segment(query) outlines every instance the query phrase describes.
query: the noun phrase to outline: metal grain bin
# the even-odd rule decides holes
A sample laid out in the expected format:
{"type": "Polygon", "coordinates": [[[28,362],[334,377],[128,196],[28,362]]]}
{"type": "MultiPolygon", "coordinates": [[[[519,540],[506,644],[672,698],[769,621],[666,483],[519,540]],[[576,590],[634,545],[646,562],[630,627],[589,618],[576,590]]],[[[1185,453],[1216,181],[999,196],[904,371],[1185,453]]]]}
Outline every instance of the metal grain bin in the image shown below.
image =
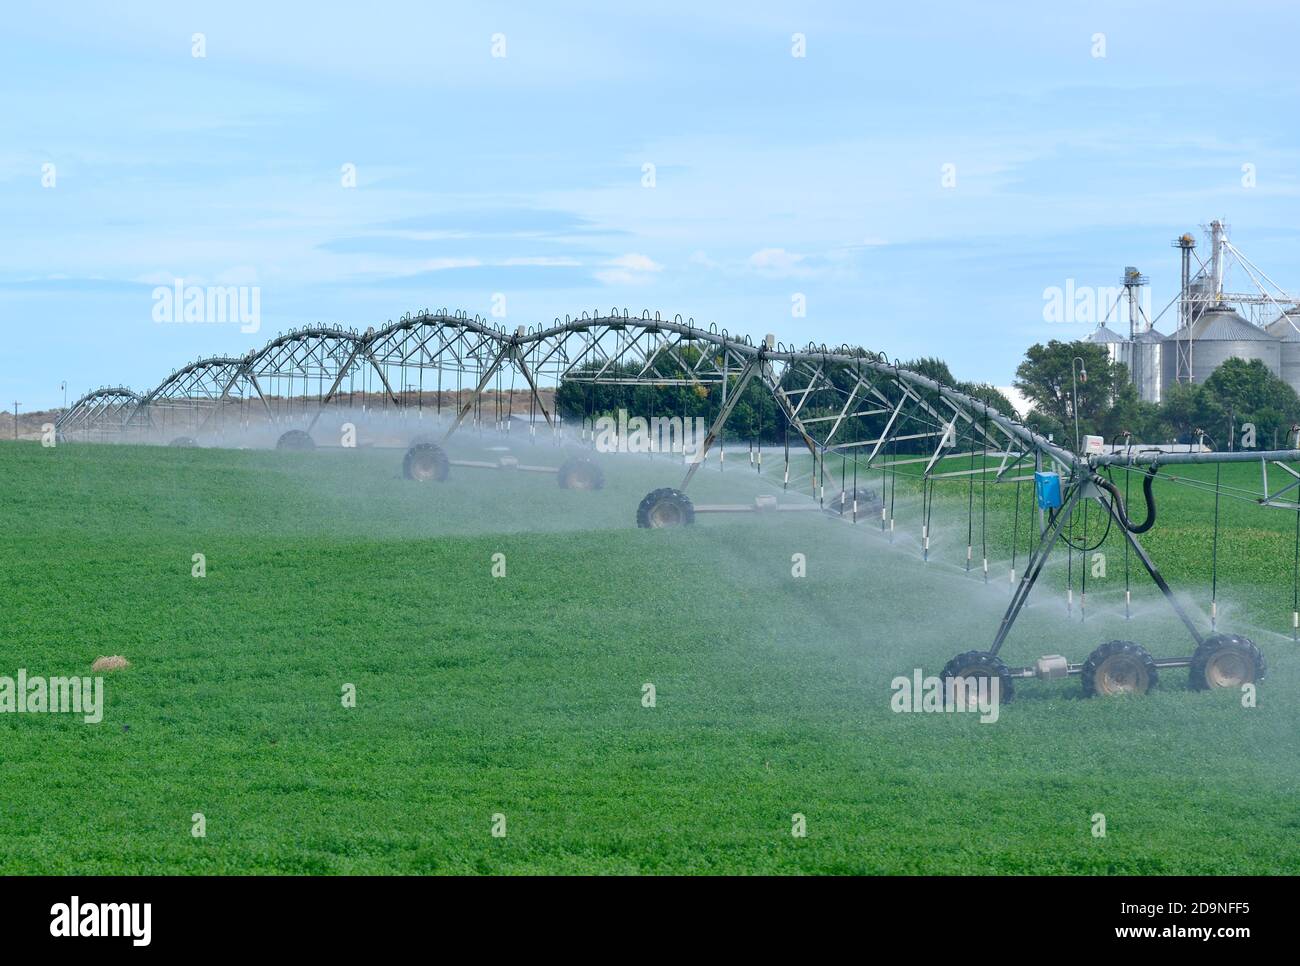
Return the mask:
{"type": "Polygon", "coordinates": [[[1266,331],[1280,341],[1281,378],[1300,394],[1300,305],[1288,310],[1266,326],[1266,331]]]}
{"type": "Polygon", "coordinates": [[[1131,367],[1130,344],[1128,339],[1102,324],[1082,341],[1104,346],[1112,362],[1118,362],[1131,367]]]}
{"type": "Polygon", "coordinates": [[[1164,380],[1163,357],[1166,337],[1154,329],[1136,335],[1131,347],[1131,376],[1139,397],[1143,401],[1158,403],[1162,400],[1164,380]]]}
{"type": "MultiPolygon", "coordinates": [[[[1248,361],[1259,359],[1277,376],[1281,371],[1281,341],[1266,331],[1253,325],[1228,306],[1211,306],[1191,325],[1190,362],[1191,382],[1201,384],[1224,362],[1231,358],[1239,358],[1248,361]]],[[[1177,379],[1179,356],[1188,357],[1188,334],[1186,328],[1181,328],[1165,341],[1162,356],[1163,383],[1166,387],[1177,379]]]]}

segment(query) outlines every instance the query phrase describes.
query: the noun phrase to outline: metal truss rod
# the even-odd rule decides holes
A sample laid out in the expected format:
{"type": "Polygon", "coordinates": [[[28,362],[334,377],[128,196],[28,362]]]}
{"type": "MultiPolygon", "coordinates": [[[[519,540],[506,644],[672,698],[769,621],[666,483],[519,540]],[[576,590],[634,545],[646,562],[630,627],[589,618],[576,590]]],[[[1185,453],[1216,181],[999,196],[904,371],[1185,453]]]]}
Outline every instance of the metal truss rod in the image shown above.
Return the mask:
{"type": "Polygon", "coordinates": [[[725,403],[721,407],[718,414],[708,432],[698,454],[698,458],[689,466],[680,488],[685,490],[698,469],[703,463],[709,450],[718,437],[727,419],[740,399],[746,387],[756,371],[757,363],[751,362],[739,374],[736,384],[725,403]]]}

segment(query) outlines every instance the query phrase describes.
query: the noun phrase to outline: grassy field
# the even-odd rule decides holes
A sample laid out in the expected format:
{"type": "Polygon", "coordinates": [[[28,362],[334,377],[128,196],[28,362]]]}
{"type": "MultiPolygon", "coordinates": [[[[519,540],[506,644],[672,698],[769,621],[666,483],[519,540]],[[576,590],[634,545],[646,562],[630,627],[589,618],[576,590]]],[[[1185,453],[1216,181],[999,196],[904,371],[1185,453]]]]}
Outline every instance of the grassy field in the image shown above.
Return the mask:
{"type": "MultiPolygon", "coordinates": [[[[134,666],[107,676],[104,722],[93,726],[72,715],[0,714],[0,873],[1293,873],[1300,869],[1300,647],[1289,639],[1295,514],[1225,501],[1219,591],[1221,627],[1253,636],[1271,666],[1254,709],[1234,693],[1188,693],[1185,671],[1162,672],[1159,691],[1145,698],[1082,699],[1078,681],[1024,683],[993,725],[967,715],[892,713],[890,679],[918,668],[934,675],[954,653],[987,646],[1007,598],[1013,487],[991,487],[988,521],[992,581],[964,572],[969,492],[962,480],[941,489],[931,563],[919,560],[916,488],[900,482],[893,546],[872,525],[844,526],[818,515],[705,518],[693,529],[641,532],[632,519],[644,492],[679,480],[680,467],[633,456],[607,463],[608,485],[596,493],[560,491],[551,477],[454,469],[445,485],[399,480],[400,451],[272,452],[0,443],[0,455],[0,674],[88,674],[97,655],[124,654],[134,666]],[[791,578],[793,553],[807,555],[807,577],[791,578]],[[191,577],[192,554],[206,555],[207,577],[191,577]],[[1094,838],[1090,816],[1104,813],[1108,835],[1094,838]],[[806,816],[807,837],[791,836],[793,814],[806,816]],[[656,707],[642,707],[643,684],[656,686],[656,707]],[[204,814],[206,837],[191,835],[193,813],[204,814]],[[495,813],[506,816],[506,837],[490,834],[495,813]],[[344,684],[356,685],[356,708],[341,703],[344,684]],[[505,554],[506,577],[490,574],[496,553],[505,554]]],[[[1090,580],[1087,620],[1064,612],[1065,562],[1054,565],[1002,654],[1013,664],[1057,651],[1080,661],[1101,641],[1125,636],[1166,657],[1191,650],[1150,583],[1134,579],[1135,620],[1122,619],[1122,545],[1109,536],[1107,578],[1090,580]]],[[[1150,550],[1194,607],[1208,613],[1211,497],[1166,483],[1150,550]]],[[[695,500],[734,500],[767,491],[750,471],[702,472],[695,500]]],[[[528,462],[559,463],[555,449],[523,447],[528,462]]],[[[1227,474],[1244,485],[1258,477],[1256,466],[1227,474]]]]}

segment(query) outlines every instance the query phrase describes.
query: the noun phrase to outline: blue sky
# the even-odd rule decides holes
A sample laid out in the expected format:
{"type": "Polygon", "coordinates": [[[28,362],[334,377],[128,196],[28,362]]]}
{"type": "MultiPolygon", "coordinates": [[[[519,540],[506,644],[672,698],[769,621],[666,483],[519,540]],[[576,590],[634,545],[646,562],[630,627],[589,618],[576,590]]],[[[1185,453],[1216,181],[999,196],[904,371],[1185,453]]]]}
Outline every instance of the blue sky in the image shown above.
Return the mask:
{"type": "Polygon", "coordinates": [[[1176,234],[1222,216],[1237,244],[1282,285],[1300,290],[1300,7],[1290,3],[925,3],[481,3],[31,4],[9,0],[0,46],[0,399],[39,409],[106,382],[147,389],[194,356],[246,352],[288,327],[319,321],[369,327],[428,306],[489,315],[493,293],[503,293],[510,326],[614,306],[661,311],[785,341],[865,344],[900,358],[938,354],[962,377],[1006,384],[1030,342],[1086,335],[1089,325],[1043,321],[1045,287],[1114,284],[1127,263],[1149,274],[1157,310],[1177,289],[1176,234]],[[152,289],[178,277],[194,284],[258,286],[261,331],[226,324],[160,325],[152,321],[152,289]],[[806,57],[791,56],[793,34],[806,36],[806,57]],[[791,316],[793,294],[805,295],[807,316],[791,316]],[[356,188],[342,186],[344,164],[356,165],[356,188]],[[192,57],[193,34],[203,33],[206,57],[192,57]],[[492,57],[493,34],[505,35],[505,57],[492,57]],[[644,164],[655,164],[655,187],[642,186],[644,164]],[[942,186],[943,165],[955,166],[955,187],[942,186]],[[1243,186],[1242,165],[1254,165],[1256,184],[1243,186]]]}

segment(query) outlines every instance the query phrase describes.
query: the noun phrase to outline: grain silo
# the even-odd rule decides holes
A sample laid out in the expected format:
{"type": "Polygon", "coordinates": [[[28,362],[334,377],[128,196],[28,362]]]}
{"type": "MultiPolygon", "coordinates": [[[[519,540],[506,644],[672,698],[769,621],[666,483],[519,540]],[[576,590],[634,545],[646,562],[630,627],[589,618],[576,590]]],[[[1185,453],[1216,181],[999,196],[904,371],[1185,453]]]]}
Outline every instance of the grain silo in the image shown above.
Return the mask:
{"type": "Polygon", "coordinates": [[[1140,399],[1147,402],[1159,403],[1162,399],[1164,380],[1164,363],[1163,359],[1166,337],[1154,329],[1149,329],[1136,335],[1132,341],[1130,350],[1131,358],[1130,368],[1132,381],[1136,388],[1140,399]]]}
{"type": "Polygon", "coordinates": [[[1279,288],[1228,239],[1228,226],[1216,219],[1206,226],[1211,249],[1205,260],[1195,256],[1196,240],[1189,231],[1172,240],[1181,260],[1181,284],[1178,296],[1165,308],[1178,307],[1168,324],[1176,331],[1166,337],[1152,327],[1165,315],[1150,313],[1148,280],[1135,266],[1126,266],[1122,277],[1123,293],[1084,342],[1103,346],[1112,362],[1125,364],[1141,401],[1161,403],[1177,383],[1201,384],[1228,359],[1257,360],[1300,393],[1300,298],[1279,288]],[[1255,287],[1246,291],[1233,291],[1227,282],[1232,265],[1239,266],[1255,287]],[[1121,336],[1122,308],[1128,304],[1128,333],[1121,336]]]}
{"type": "Polygon", "coordinates": [[[1300,306],[1295,306],[1281,314],[1265,327],[1267,332],[1280,341],[1280,377],[1300,394],[1300,306]]]}
{"type": "Polygon", "coordinates": [[[1130,366],[1130,343],[1128,339],[1112,330],[1103,323],[1084,339],[1085,342],[1102,345],[1106,350],[1111,362],[1130,366]]]}
{"type": "Polygon", "coordinates": [[[1281,341],[1262,328],[1253,325],[1226,304],[1210,305],[1189,327],[1182,327],[1165,341],[1162,356],[1163,384],[1167,386],[1176,381],[1180,368],[1185,379],[1190,372],[1190,382],[1202,384],[1221,364],[1232,357],[1248,361],[1259,359],[1274,375],[1281,375],[1281,341]]]}

